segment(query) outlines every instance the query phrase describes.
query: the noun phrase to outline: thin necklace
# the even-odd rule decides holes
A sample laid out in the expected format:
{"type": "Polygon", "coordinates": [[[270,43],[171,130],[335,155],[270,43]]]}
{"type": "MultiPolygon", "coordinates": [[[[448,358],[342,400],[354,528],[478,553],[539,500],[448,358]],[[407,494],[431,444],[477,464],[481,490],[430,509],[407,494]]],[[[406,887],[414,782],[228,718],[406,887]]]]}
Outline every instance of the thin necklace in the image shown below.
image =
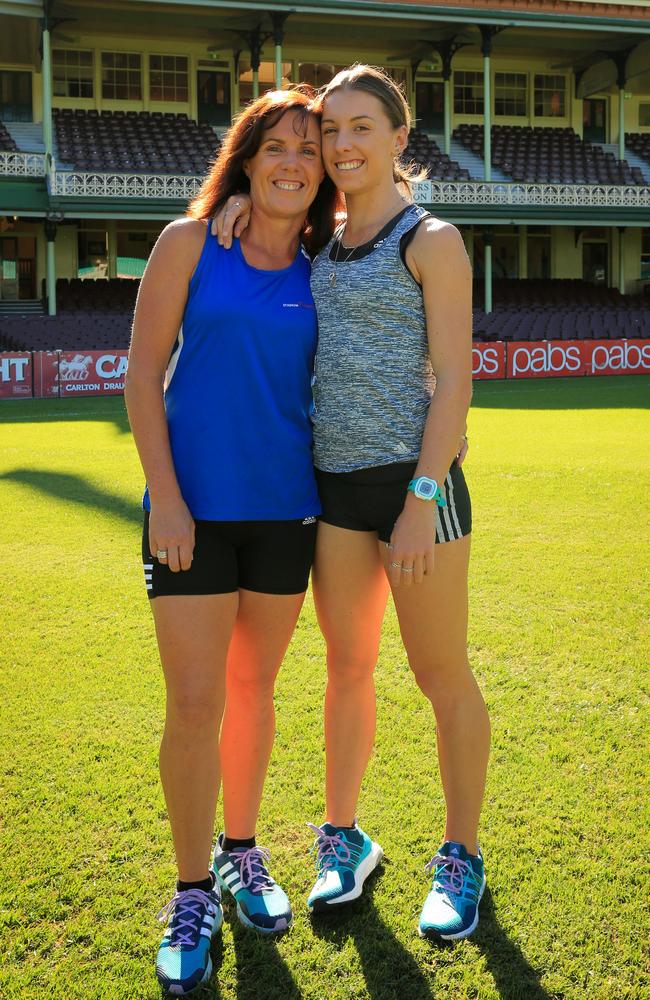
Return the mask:
{"type": "MultiPolygon", "coordinates": [[[[335,255],[333,262],[334,267],[329,276],[329,284],[332,289],[336,288],[337,282],[337,266],[339,262],[339,257],[340,251],[343,246],[343,237],[347,226],[345,225],[338,240],[335,255]]],[[[344,264],[350,260],[355,251],[366,244],[362,243],[354,246],[350,249],[348,255],[340,262],[344,264]]],[[[378,232],[381,232],[381,230],[394,215],[400,212],[392,214],[380,228],[378,232]]],[[[407,201],[402,198],[402,202],[407,201]]],[[[375,247],[380,244],[376,243],[375,247]]]]}
{"type": "MultiPolygon", "coordinates": [[[[331,288],[335,288],[337,284],[337,266],[339,262],[339,256],[340,250],[343,244],[342,242],[344,229],[337,244],[334,261],[333,260],[334,267],[329,277],[329,283],[331,288]]],[[[343,259],[342,263],[346,263],[350,259],[352,255],[358,248],[356,247],[352,247],[347,256],[343,259]]]]}

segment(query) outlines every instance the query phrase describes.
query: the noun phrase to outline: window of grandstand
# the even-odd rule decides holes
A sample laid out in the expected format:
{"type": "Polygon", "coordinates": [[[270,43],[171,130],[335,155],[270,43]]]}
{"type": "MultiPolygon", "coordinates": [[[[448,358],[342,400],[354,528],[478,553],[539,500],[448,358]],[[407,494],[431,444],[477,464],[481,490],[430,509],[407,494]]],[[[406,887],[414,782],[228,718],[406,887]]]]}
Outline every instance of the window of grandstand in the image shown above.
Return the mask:
{"type": "MultiPolygon", "coordinates": [[[[250,65],[243,62],[240,69],[239,86],[240,107],[243,107],[253,99],[253,74],[250,65]]],[[[258,78],[260,95],[275,88],[275,62],[260,62],[258,78]]],[[[291,84],[292,62],[282,62],[282,89],[288,88],[291,84]]]]}
{"type": "Polygon", "coordinates": [[[163,55],[157,55],[151,54],[149,58],[149,96],[152,101],[158,101],[188,103],[188,60],[187,56],[163,55]]]}
{"type": "Polygon", "coordinates": [[[32,122],[32,74],[28,71],[20,71],[0,70],[0,120],[7,122],[32,122]]]}
{"type": "Polygon", "coordinates": [[[534,117],[564,117],[566,101],[566,78],[562,76],[535,74],[534,79],[534,117]]]}
{"type": "Polygon", "coordinates": [[[112,52],[102,52],[102,98],[109,100],[142,100],[142,80],[141,57],[139,53],[112,52]]]}
{"type": "Polygon", "coordinates": [[[511,227],[507,228],[497,227],[494,233],[492,255],[492,272],[494,278],[519,278],[518,248],[519,242],[519,236],[518,231],[513,232],[511,227]]]}
{"type": "Polygon", "coordinates": [[[510,117],[527,117],[527,90],[528,80],[526,74],[496,72],[494,80],[494,87],[495,91],[494,108],[495,116],[510,117]]]}
{"type": "Polygon", "coordinates": [[[527,230],[527,275],[529,279],[551,279],[551,233],[549,227],[529,226],[527,230]]]}
{"type": "Polygon", "coordinates": [[[642,231],[641,266],[641,270],[640,275],[641,279],[646,279],[650,278],[650,229],[644,228],[642,231]]]}
{"type": "Polygon", "coordinates": [[[638,123],[640,127],[645,126],[650,126],[650,103],[640,103],[638,107],[639,112],[639,116],[638,123]]]}
{"type": "Polygon", "coordinates": [[[456,71],[454,75],[454,110],[456,114],[473,114],[482,115],[484,111],[484,97],[483,76],[482,72],[456,71]]]}
{"type": "Polygon", "coordinates": [[[345,68],[345,65],[340,65],[325,63],[299,63],[299,82],[308,84],[316,88],[326,85],[339,71],[345,68]]]}
{"type": "Polygon", "coordinates": [[[93,63],[93,52],[89,50],[79,50],[55,48],[52,53],[53,75],[53,94],[58,97],[79,98],[93,98],[94,94],[93,85],[94,70],[93,63]]]}

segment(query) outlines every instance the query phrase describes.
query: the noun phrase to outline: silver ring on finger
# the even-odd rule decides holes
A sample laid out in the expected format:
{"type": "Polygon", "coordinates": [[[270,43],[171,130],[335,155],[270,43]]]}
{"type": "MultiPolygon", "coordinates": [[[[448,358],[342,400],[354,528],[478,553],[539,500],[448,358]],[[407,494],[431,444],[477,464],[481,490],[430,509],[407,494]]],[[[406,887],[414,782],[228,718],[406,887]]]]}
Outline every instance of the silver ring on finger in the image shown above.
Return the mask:
{"type": "Polygon", "coordinates": [[[158,549],[156,553],[156,558],[159,560],[166,560],[168,555],[168,550],[158,549]]]}
{"type": "Polygon", "coordinates": [[[414,566],[408,567],[402,565],[402,572],[407,573],[413,573],[414,571],[414,566]]]}
{"type": "Polygon", "coordinates": [[[398,569],[396,568],[402,569],[402,562],[392,561],[389,564],[390,568],[391,568],[398,569]]]}

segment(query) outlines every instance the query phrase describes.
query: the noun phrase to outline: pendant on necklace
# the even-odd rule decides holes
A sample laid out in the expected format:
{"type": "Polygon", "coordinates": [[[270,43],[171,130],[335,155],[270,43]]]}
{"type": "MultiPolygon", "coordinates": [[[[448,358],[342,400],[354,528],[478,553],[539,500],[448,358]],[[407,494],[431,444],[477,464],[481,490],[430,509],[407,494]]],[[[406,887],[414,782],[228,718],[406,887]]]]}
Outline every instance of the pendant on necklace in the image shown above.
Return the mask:
{"type": "Polygon", "coordinates": [[[336,271],[332,271],[329,278],[329,283],[331,288],[335,288],[336,286],[336,271]]]}

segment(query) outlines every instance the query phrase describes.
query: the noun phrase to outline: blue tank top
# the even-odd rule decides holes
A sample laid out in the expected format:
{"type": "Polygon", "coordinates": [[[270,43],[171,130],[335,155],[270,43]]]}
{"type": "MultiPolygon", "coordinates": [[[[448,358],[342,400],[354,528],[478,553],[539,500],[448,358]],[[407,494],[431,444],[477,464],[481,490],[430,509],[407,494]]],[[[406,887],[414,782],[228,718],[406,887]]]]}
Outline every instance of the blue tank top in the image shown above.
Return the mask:
{"type": "MultiPolygon", "coordinates": [[[[272,271],[256,269],[246,262],[238,239],[227,251],[207,232],[202,254],[191,279],[182,324],[166,373],[164,397],[172,455],[181,493],[193,517],[202,520],[290,520],[319,515],[320,507],[313,466],[310,414],[312,406],[311,384],[317,339],[317,319],[310,288],[310,261],[302,247],[290,267],[272,271]]],[[[145,490],[144,509],[150,510],[149,495],[145,490]]]]}

